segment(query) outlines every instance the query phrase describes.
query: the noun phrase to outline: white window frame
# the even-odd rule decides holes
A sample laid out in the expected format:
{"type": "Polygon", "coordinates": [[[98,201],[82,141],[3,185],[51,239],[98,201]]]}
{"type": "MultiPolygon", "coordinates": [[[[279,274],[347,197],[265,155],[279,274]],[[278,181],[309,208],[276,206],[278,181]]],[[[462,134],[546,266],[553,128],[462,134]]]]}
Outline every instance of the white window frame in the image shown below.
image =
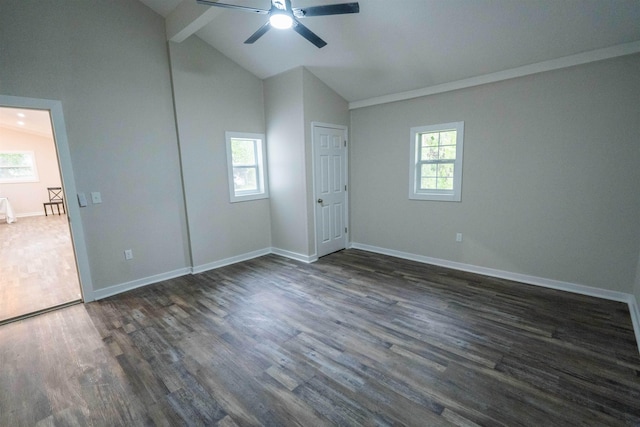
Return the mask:
{"type": "Polygon", "coordinates": [[[4,184],[15,183],[22,183],[39,182],[39,177],[37,167],[35,152],[26,150],[1,150],[0,154],[24,154],[28,155],[31,159],[32,166],[31,167],[32,174],[28,176],[16,178],[0,178],[0,183],[4,184]]]}
{"type": "Polygon", "coordinates": [[[228,178],[230,201],[232,203],[253,200],[264,199],[269,197],[268,184],[268,179],[266,155],[266,148],[265,135],[263,134],[240,132],[233,132],[227,131],[225,134],[227,157],[228,178]],[[232,147],[231,143],[232,139],[245,139],[255,141],[255,154],[256,162],[255,166],[258,188],[257,190],[243,191],[236,191],[234,183],[234,170],[232,154],[232,147]]]}
{"type": "Polygon", "coordinates": [[[445,201],[461,201],[462,175],[463,152],[464,130],[464,121],[424,126],[414,127],[410,128],[410,178],[409,199],[416,200],[445,201]],[[420,147],[419,135],[425,133],[450,131],[456,130],[456,158],[453,162],[454,167],[453,186],[453,190],[435,189],[419,189],[420,177],[420,167],[423,162],[420,161],[419,153],[420,147]]]}

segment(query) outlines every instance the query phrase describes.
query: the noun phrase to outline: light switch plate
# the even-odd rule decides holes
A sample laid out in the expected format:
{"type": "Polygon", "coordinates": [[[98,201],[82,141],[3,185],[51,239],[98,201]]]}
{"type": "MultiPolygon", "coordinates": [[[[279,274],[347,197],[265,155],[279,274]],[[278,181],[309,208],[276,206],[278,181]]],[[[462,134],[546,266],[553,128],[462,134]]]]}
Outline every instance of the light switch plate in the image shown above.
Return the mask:
{"type": "Polygon", "coordinates": [[[91,192],[91,196],[92,202],[93,204],[97,204],[102,203],[101,195],[100,192],[91,192]]]}
{"type": "Polygon", "coordinates": [[[84,193],[79,193],[77,194],[78,202],[80,207],[87,207],[87,201],[86,197],[84,193]]]}

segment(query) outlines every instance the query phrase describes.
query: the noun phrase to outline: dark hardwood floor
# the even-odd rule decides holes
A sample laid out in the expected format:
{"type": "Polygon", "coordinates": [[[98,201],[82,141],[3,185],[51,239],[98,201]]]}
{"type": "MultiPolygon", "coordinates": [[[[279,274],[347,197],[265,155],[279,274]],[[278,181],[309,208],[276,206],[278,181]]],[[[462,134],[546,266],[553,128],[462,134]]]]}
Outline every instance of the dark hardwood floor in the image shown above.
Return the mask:
{"type": "Polygon", "coordinates": [[[307,265],[272,255],[199,274],[170,280],[93,303],[68,308],[0,327],[0,426],[43,425],[119,425],[320,426],[324,425],[499,426],[608,426],[640,424],[640,360],[626,304],[525,285],[349,249],[307,265]]]}

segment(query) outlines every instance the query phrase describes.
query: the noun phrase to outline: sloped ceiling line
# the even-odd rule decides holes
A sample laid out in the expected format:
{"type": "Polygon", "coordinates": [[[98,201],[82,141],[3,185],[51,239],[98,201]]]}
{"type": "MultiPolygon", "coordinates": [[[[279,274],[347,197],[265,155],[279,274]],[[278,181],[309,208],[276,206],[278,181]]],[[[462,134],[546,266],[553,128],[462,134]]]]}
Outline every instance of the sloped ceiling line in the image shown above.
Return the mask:
{"type": "MultiPolygon", "coordinates": [[[[139,0],[165,18],[167,40],[178,42],[195,35],[233,61],[259,78],[265,79],[302,65],[356,108],[452,90],[634,53],[640,40],[640,2],[636,0],[576,0],[572,1],[544,0],[514,2],[510,0],[402,0],[400,8],[384,0],[360,0],[360,14],[310,18],[305,24],[329,44],[319,51],[292,31],[271,31],[252,46],[242,42],[263,23],[265,17],[197,4],[195,0],[139,0]]],[[[225,3],[244,6],[267,8],[270,0],[221,0],[225,3]]],[[[294,6],[328,5],[349,0],[292,0],[294,6]]]]}

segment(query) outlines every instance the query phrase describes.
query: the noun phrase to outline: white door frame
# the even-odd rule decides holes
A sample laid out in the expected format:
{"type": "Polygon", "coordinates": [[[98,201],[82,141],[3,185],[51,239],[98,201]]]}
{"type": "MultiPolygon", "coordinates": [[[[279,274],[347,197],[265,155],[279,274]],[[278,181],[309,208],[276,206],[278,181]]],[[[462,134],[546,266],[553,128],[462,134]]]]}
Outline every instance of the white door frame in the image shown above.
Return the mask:
{"type": "Polygon", "coordinates": [[[61,101],[53,100],[0,95],[0,107],[21,108],[40,110],[46,110],[50,112],[54,140],[66,202],[67,215],[69,222],[71,237],[75,255],[83,301],[94,301],[93,289],[88,258],[78,203],[72,203],[77,193],[75,183],[61,101]]]}
{"type": "Polygon", "coordinates": [[[319,256],[318,222],[316,204],[318,197],[316,193],[316,157],[315,150],[317,142],[315,139],[315,130],[317,127],[330,128],[343,131],[343,137],[346,142],[345,153],[344,172],[345,186],[346,184],[345,197],[344,222],[347,231],[345,234],[345,249],[350,246],[349,204],[349,184],[348,180],[349,174],[348,148],[349,144],[348,139],[348,127],[346,126],[313,121],[311,123],[312,153],[312,190],[313,198],[312,202],[314,217],[315,259],[319,256]]]}

